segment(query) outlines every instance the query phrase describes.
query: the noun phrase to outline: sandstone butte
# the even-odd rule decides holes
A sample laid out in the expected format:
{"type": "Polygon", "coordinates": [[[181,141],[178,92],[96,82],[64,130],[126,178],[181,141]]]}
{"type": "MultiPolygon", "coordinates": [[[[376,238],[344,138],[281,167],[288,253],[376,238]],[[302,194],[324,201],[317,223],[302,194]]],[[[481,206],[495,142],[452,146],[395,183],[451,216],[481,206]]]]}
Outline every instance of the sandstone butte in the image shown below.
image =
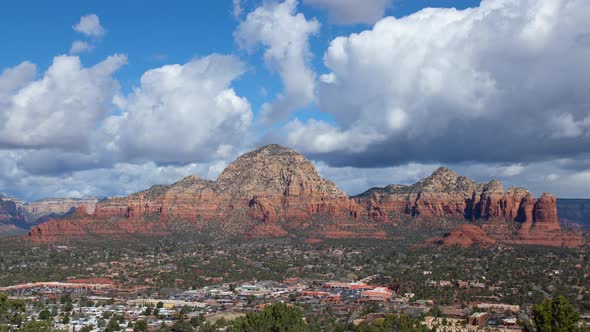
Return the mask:
{"type": "Polygon", "coordinates": [[[214,182],[191,176],[170,185],[159,185],[126,197],[116,197],[97,203],[92,213],[81,207],[72,215],[66,218],[48,221],[32,228],[27,238],[37,243],[46,243],[83,238],[95,235],[111,238],[123,238],[130,235],[163,235],[185,230],[206,232],[213,228],[228,236],[241,235],[253,238],[291,236],[307,236],[315,242],[319,238],[362,238],[387,239],[386,226],[393,227],[404,220],[436,223],[441,220],[463,220],[467,222],[484,221],[485,232],[498,241],[517,244],[532,244],[573,247],[581,246],[585,242],[579,235],[562,230],[557,217],[556,199],[548,193],[536,200],[525,188],[511,188],[504,192],[500,182],[493,180],[486,184],[478,184],[445,168],[439,168],[430,176],[411,186],[391,185],[384,188],[373,188],[358,196],[349,197],[332,182],[321,177],[311,162],[293,150],[277,145],[268,145],[242,155],[228,166],[214,182]]]}
{"type": "Polygon", "coordinates": [[[475,246],[486,247],[496,245],[496,241],[488,236],[486,232],[480,227],[470,224],[464,224],[457,227],[450,232],[441,237],[427,240],[427,244],[432,244],[437,246],[450,247],[454,246],[467,247],[475,246]]]}

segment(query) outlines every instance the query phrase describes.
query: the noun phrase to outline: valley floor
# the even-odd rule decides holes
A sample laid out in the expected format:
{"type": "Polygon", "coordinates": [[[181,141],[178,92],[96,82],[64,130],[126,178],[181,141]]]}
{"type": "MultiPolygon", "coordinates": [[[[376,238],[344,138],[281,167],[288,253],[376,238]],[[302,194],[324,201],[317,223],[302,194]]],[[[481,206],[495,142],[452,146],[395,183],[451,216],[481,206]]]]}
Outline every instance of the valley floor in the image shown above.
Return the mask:
{"type": "Polygon", "coordinates": [[[76,309],[67,314],[71,322],[60,327],[95,324],[109,320],[102,315],[122,314],[125,324],[142,319],[153,325],[174,324],[182,307],[189,307],[187,315],[214,321],[224,317],[223,322],[267,303],[282,301],[301,307],[308,321],[325,330],[376,319],[387,313],[401,313],[418,318],[430,326],[446,324],[457,325],[455,331],[463,331],[469,321],[481,316],[478,312],[488,313],[482,326],[497,327],[515,322],[521,327],[529,322],[532,305],[546,298],[563,295],[582,313],[590,313],[590,252],[583,250],[524,246],[462,249],[458,248],[440,249],[407,244],[407,240],[393,241],[369,240],[337,240],[314,244],[308,244],[290,239],[265,240],[236,243],[164,238],[132,242],[104,242],[91,245],[70,245],[36,246],[13,237],[0,243],[0,287],[37,282],[59,281],[67,284],[39,284],[0,289],[12,296],[29,301],[29,317],[37,317],[44,308],[57,313],[52,319],[58,323],[65,313],[58,299],[64,294],[71,294],[77,304],[76,309]],[[145,313],[150,304],[156,306],[160,301],[166,306],[156,315],[145,313]],[[73,283],[96,284],[84,288],[65,286],[73,283]]]}

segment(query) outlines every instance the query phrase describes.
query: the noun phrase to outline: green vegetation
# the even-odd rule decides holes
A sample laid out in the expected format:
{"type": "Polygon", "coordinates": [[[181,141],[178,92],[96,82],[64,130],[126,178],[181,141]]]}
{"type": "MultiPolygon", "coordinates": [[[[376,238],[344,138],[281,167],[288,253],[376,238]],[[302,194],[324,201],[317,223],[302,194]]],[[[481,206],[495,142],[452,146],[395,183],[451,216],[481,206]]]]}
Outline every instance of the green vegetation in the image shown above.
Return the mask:
{"type": "Polygon", "coordinates": [[[0,294],[0,324],[4,324],[19,325],[23,322],[24,318],[24,313],[26,309],[25,303],[23,301],[15,300],[9,300],[5,294],[0,294]]]}
{"type": "MultiPolygon", "coordinates": [[[[444,313],[449,307],[465,308],[474,302],[520,304],[520,312],[509,314],[523,325],[530,325],[531,306],[536,303],[534,321],[541,331],[570,331],[577,319],[576,312],[588,313],[590,309],[590,251],[528,246],[505,248],[438,249],[408,246],[409,238],[398,242],[351,239],[333,240],[313,244],[287,239],[271,239],[233,243],[223,242],[201,242],[197,239],[178,239],[162,238],[138,243],[110,242],[99,248],[92,246],[60,247],[56,246],[36,247],[23,243],[10,247],[0,245],[0,286],[39,281],[61,281],[109,276],[123,289],[142,285],[132,297],[170,298],[171,294],[212,285],[226,284],[235,297],[240,291],[239,286],[255,280],[269,280],[281,283],[301,282],[318,291],[326,281],[356,281],[367,278],[369,284],[387,286],[399,290],[400,298],[406,293],[411,308],[396,308],[397,304],[357,303],[326,303],[318,299],[304,299],[294,292],[272,301],[283,301],[291,305],[277,304],[233,321],[234,317],[215,320],[205,313],[219,314],[233,311],[231,305],[223,305],[210,311],[188,308],[170,313],[161,302],[145,309],[145,321],[123,320],[113,314],[118,312],[112,293],[94,303],[84,294],[65,295],[35,302],[10,301],[6,296],[0,296],[0,331],[5,332],[9,323],[24,328],[26,314],[40,330],[54,323],[80,320],[82,307],[103,306],[96,323],[101,330],[116,331],[131,323],[136,331],[146,331],[147,325],[169,314],[169,326],[158,327],[162,331],[215,331],[218,327],[230,331],[281,331],[285,321],[295,322],[287,331],[425,331],[425,327],[417,324],[419,315],[432,315],[446,323],[444,313]],[[416,303],[429,307],[430,311],[415,312],[416,303]],[[365,319],[363,323],[355,327],[351,322],[365,319]]],[[[252,295],[241,295],[244,310],[250,310],[268,301],[252,295]]],[[[504,319],[499,313],[494,319],[504,319]]],[[[431,236],[426,232],[419,237],[431,236]]]]}
{"type": "Polygon", "coordinates": [[[21,329],[20,329],[16,331],[23,332],[59,332],[61,331],[52,328],[50,323],[45,321],[32,321],[25,324],[24,325],[21,329]]]}
{"type": "Polygon", "coordinates": [[[239,318],[234,321],[233,327],[233,331],[238,332],[303,332],[308,330],[303,319],[303,314],[299,308],[282,303],[276,303],[266,307],[262,312],[250,312],[244,317],[239,318]]]}
{"type": "Polygon", "coordinates": [[[590,329],[583,329],[578,327],[576,323],[580,320],[580,315],[568,301],[564,296],[559,296],[554,299],[547,299],[540,304],[533,306],[533,320],[538,332],[565,332],[586,331],[590,331],[590,329]]]}
{"type": "Polygon", "coordinates": [[[431,331],[423,325],[419,320],[406,315],[388,315],[382,319],[377,319],[372,322],[364,322],[355,327],[354,332],[388,332],[392,331],[401,332],[426,332],[431,331]]]}
{"type": "MultiPolygon", "coordinates": [[[[11,300],[4,294],[0,294],[0,332],[59,332],[52,328],[50,321],[32,321],[24,323],[24,314],[26,310],[26,306],[24,302],[19,300],[11,300]]],[[[45,310],[47,313],[49,316],[49,311],[45,310]]]]}

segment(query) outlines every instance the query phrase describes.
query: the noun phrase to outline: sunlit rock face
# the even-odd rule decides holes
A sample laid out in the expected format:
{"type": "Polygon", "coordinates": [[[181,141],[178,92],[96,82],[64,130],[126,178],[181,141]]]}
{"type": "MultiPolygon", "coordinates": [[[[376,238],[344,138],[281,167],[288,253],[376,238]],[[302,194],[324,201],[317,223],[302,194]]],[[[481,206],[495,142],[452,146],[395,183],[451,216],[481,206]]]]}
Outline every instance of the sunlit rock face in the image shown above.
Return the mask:
{"type": "Polygon", "coordinates": [[[361,195],[350,198],[332,182],[321,177],[311,162],[293,150],[277,145],[268,145],[242,155],[225,169],[214,182],[191,175],[171,185],[159,185],[126,197],[113,198],[97,203],[93,211],[81,206],[74,215],[62,219],[49,221],[31,229],[29,239],[38,242],[49,242],[94,235],[121,238],[131,234],[146,235],[168,234],[188,225],[191,231],[204,231],[211,226],[217,226],[228,235],[241,235],[249,237],[278,237],[292,234],[331,238],[359,238],[388,239],[388,234],[384,230],[384,225],[395,226],[401,218],[429,223],[436,228],[440,219],[464,220],[468,222],[485,221],[493,228],[490,235],[500,240],[553,245],[563,245],[562,232],[557,218],[555,198],[547,194],[537,200],[524,188],[511,188],[505,191],[496,179],[484,184],[479,184],[446,168],[439,168],[430,176],[411,186],[391,185],[384,188],[373,188],[361,195]],[[514,225],[518,232],[505,231],[507,221],[514,225]]]}

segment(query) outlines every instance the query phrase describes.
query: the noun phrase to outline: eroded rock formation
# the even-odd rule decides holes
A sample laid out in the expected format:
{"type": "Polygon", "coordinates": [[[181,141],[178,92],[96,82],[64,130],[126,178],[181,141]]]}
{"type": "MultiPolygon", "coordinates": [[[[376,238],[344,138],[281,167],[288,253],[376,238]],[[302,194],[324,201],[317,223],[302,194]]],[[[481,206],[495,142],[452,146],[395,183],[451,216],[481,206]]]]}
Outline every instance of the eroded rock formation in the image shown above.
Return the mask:
{"type": "Polygon", "coordinates": [[[157,230],[164,232],[170,227],[170,221],[177,220],[189,221],[197,228],[201,228],[212,222],[225,222],[224,228],[233,228],[235,233],[241,233],[254,237],[287,235],[285,228],[304,229],[311,226],[310,217],[319,215],[328,220],[340,220],[351,219],[360,207],[331,181],[321,178],[310,161],[294,151],[277,145],[269,145],[243,155],[227,167],[214,182],[191,176],[171,185],[159,185],[127,197],[113,198],[98,204],[92,214],[77,213],[70,218],[46,223],[32,229],[30,233],[30,239],[42,242],[53,241],[59,237],[77,237],[94,233],[101,234],[100,225],[108,222],[110,229],[104,232],[134,232],[136,224],[138,232],[152,233],[157,230]]]}
{"type": "Polygon", "coordinates": [[[487,247],[495,245],[496,241],[488,236],[486,232],[482,228],[475,225],[465,224],[457,227],[450,232],[439,238],[430,239],[426,242],[437,246],[446,247],[458,246],[463,247],[469,247],[474,246],[487,247]]]}
{"type": "Polygon", "coordinates": [[[488,183],[478,184],[468,178],[458,175],[450,169],[441,167],[430,176],[411,186],[393,185],[382,188],[373,188],[355,198],[360,205],[365,206],[370,218],[379,221],[387,222],[404,215],[433,222],[445,219],[464,219],[474,222],[487,222],[482,228],[496,239],[517,244],[532,244],[573,247],[581,246],[585,242],[579,235],[562,232],[557,215],[556,198],[546,192],[537,201],[527,189],[514,187],[504,191],[500,182],[493,180],[488,183]]]}
{"type": "Polygon", "coordinates": [[[23,204],[22,208],[29,222],[33,222],[42,217],[52,215],[61,215],[69,213],[74,209],[80,206],[84,206],[89,213],[93,213],[96,205],[103,198],[93,197],[86,197],[82,198],[51,198],[39,200],[32,202],[23,204]]]}
{"type": "Polygon", "coordinates": [[[487,232],[498,240],[534,242],[542,238],[543,244],[563,245],[564,238],[557,219],[554,198],[548,194],[537,200],[525,189],[513,187],[504,192],[501,184],[494,180],[485,184],[478,184],[445,168],[438,169],[430,176],[411,186],[391,185],[384,188],[374,188],[356,197],[350,198],[332,182],[319,176],[312,163],[293,150],[276,145],[269,145],[244,154],[226,168],[215,182],[191,176],[171,185],[159,185],[126,197],[112,198],[97,204],[94,211],[82,208],[67,218],[47,222],[31,229],[29,238],[34,241],[45,242],[96,235],[119,238],[130,234],[157,235],[186,230],[205,231],[216,228],[226,235],[243,235],[251,237],[269,237],[291,235],[303,235],[315,238],[360,238],[387,239],[387,231],[402,219],[419,220],[437,225],[437,221],[443,219],[463,220],[469,222],[482,221],[503,226],[506,230],[497,233],[487,232]],[[507,222],[519,231],[511,232],[507,222]],[[544,235],[551,235],[551,241],[545,241],[544,235]]]}
{"type": "Polygon", "coordinates": [[[22,212],[19,208],[18,203],[10,199],[4,197],[0,195],[0,233],[9,233],[18,232],[19,229],[26,226],[26,219],[22,212]]]}

